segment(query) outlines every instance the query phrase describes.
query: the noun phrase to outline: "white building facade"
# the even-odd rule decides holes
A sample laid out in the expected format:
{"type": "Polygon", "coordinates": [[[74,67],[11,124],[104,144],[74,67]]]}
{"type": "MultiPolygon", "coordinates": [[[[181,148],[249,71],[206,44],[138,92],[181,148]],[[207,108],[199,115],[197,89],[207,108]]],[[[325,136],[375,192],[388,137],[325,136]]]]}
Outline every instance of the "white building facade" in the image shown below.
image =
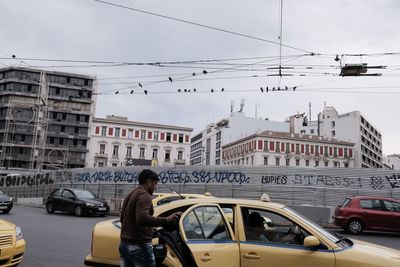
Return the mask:
{"type": "Polygon", "coordinates": [[[283,132],[266,131],[261,133],[249,135],[249,136],[223,146],[222,151],[222,161],[224,165],[275,166],[323,167],[352,168],[354,165],[353,143],[345,142],[329,138],[325,138],[312,135],[307,135],[283,132]]]}
{"type": "Polygon", "coordinates": [[[392,154],[394,155],[389,155],[384,158],[384,161],[387,166],[391,169],[398,170],[400,170],[400,154],[392,154]]]}
{"type": "Polygon", "coordinates": [[[164,166],[185,165],[189,165],[190,141],[190,136],[193,129],[185,127],[131,121],[124,117],[107,115],[106,118],[94,118],[92,128],[89,146],[89,152],[86,167],[134,166],[144,166],[148,165],[155,166],[164,166]]]}
{"type": "Polygon", "coordinates": [[[222,146],[226,144],[234,141],[254,133],[259,133],[266,130],[288,132],[290,123],[286,122],[281,122],[259,119],[251,117],[246,117],[243,112],[232,112],[230,117],[223,119],[216,123],[212,123],[207,126],[206,129],[195,135],[191,141],[191,148],[190,165],[222,165],[222,146]]]}
{"type": "Polygon", "coordinates": [[[289,119],[291,132],[302,134],[312,134],[328,138],[333,138],[344,141],[354,143],[354,157],[355,167],[372,168],[383,168],[382,140],[382,136],[380,132],[359,111],[354,111],[342,114],[339,115],[334,107],[324,107],[323,112],[318,114],[318,121],[307,121],[304,114],[292,116],[289,119]]]}

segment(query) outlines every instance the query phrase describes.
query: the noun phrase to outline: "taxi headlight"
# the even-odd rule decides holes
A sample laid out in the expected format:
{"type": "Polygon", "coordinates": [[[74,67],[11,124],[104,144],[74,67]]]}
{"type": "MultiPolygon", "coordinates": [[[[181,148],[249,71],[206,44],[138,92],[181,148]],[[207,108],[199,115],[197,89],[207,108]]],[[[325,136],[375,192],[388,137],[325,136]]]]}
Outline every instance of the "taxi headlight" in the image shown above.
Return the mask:
{"type": "Polygon", "coordinates": [[[85,203],[87,207],[88,206],[91,207],[96,206],[94,204],[90,203],[85,203]]]}
{"type": "Polygon", "coordinates": [[[22,239],[23,237],[22,233],[22,229],[18,226],[15,227],[16,235],[16,239],[17,241],[22,239]]]}

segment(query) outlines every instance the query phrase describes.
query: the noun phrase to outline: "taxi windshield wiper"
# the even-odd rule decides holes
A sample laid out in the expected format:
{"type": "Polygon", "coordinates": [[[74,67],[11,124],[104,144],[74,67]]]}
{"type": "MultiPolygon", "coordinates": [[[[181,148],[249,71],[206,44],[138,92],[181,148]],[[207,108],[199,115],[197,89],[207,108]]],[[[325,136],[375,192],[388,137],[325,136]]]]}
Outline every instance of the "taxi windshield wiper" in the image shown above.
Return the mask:
{"type": "Polygon", "coordinates": [[[338,241],[335,242],[336,244],[341,243],[341,244],[346,243],[346,245],[353,246],[354,243],[351,241],[352,240],[338,233],[333,234],[338,238],[338,241]]]}

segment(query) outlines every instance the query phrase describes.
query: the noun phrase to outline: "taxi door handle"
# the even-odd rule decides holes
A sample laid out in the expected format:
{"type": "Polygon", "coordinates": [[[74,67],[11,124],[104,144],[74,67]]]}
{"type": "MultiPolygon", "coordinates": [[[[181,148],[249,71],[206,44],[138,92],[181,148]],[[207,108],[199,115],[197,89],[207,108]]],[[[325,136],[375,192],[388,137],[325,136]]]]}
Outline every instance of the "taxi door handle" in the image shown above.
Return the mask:
{"type": "Polygon", "coordinates": [[[247,254],[242,255],[245,257],[243,258],[250,259],[260,259],[260,256],[253,252],[251,252],[247,254]]]}
{"type": "Polygon", "coordinates": [[[211,259],[211,255],[210,257],[209,253],[206,253],[202,255],[201,260],[205,262],[212,260],[211,259]]]}

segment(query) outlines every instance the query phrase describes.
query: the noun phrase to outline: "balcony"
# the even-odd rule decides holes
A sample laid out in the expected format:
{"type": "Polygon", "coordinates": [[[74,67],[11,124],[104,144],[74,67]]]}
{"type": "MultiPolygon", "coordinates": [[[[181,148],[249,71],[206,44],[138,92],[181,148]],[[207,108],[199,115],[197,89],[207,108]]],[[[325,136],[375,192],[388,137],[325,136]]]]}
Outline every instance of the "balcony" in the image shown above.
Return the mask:
{"type": "Polygon", "coordinates": [[[186,164],[186,160],[184,159],[175,159],[174,161],[174,165],[185,165],[186,164]]]}
{"type": "Polygon", "coordinates": [[[95,158],[108,158],[108,154],[102,153],[95,153],[95,158]]]}

